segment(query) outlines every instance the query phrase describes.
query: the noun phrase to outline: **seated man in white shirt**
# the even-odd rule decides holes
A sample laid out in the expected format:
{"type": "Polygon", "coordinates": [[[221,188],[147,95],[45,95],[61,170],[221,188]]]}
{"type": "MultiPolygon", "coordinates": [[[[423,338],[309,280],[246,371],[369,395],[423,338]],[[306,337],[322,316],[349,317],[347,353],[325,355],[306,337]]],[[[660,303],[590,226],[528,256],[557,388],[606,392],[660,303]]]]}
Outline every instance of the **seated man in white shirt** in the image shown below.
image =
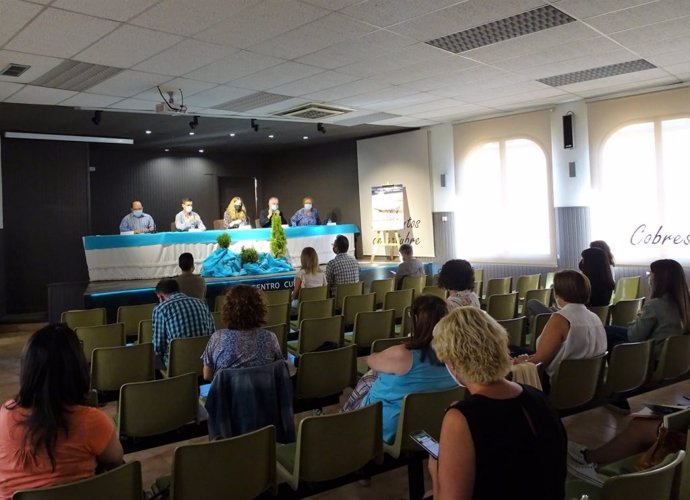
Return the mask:
{"type": "Polygon", "coordinates": [[[143,212],[143,204],[139,201],[136,200],[131,203],[131,212],[125,216],[122,220],[119,228],[120,232],[132,232],[135,234],[156,232],[155,224],[153,219],[150,215],[143,212]]]}
{"type": "Polygon", "coordinates": [[[178,231],[188,231],[193,230],[204,231],[206,228],[198,214],[193,211],[193,200],[189,198],[183,198],[181,202],[182,210],[175,216],[175,226],[178,231]]]}

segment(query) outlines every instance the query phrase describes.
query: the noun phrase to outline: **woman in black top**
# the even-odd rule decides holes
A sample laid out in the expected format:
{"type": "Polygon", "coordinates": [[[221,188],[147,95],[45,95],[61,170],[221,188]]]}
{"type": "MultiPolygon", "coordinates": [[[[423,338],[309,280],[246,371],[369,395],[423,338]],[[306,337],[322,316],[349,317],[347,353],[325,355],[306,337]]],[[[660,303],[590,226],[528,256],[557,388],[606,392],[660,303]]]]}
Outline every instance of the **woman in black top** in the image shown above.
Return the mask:
{"type": "Polygon", "coordinates": [[[610,262],[606,252],[599,248],[591,248],[584,249],[581,254],[582,259],[578,265],[583,274],[589,279],[591,287],[591,292],[590,299],[586,306],[605,306],[610,304],[612,294],[615,288],[615,283],[612,275],[610,262]]]}
{"type": "Polygon", "coordinates": [[[458,382],[466,386],[471,396],[465,400],[454,404],[447,411],[442,424],[438,461],[429,458],[429,470],[433,483],[433,499],[476,500],[517,499],[563,500],[566,469],[566,435],[558,415],[550,406],[544,394],[534,388],[507,381],[505,377],[510,370],[511,364],[505,330],[481,310],[471,307],[460,307],[441,320],[435,328],[432,346],[440,359],[458,382]]]}

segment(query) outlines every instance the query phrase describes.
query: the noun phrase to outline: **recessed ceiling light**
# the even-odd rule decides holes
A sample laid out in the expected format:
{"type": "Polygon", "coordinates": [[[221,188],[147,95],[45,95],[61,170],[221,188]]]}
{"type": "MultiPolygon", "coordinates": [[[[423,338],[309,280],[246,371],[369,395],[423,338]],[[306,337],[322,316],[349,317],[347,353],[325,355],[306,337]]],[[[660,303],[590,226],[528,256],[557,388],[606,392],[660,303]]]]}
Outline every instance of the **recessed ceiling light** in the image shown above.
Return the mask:
{"type": "Polygon", "coordinates": [[[145,132],[146,134],[150,134],[153,132],[150,130],[146,130],[145,132]]]}
{"type": "Polygon", "coordinates": [[[303,136],[303,140],[307,140],[310,138],[307,136],[303,136]]]}
{"type": "Polygon", "coordinates": [[[272,139],[275,137],[273,136],[275,135],[272,134],[268,135],[269,140],[270,139],[272,139]]]}
{"type": "Polygon", "coordinates": [[[195,134],[195,132],[191,131],[189,133],[190,136],[194,136],[195,134]]]}
{"type": "Polygon", "coordinates": [[[199,149],[198,152],[200,153],[204,153],[204,149],[199,149]]]}
{"type": "Polygon", "coordinates": [[[230,133],[229,135],[230,137],[234,137],[235,135],[235,133],[230,133]]]}
{"type": "Polygon", "coordinates": [[[165,148],[164,150],[165,152],[169,152],[171,150],[169,148],[165,148]]]}

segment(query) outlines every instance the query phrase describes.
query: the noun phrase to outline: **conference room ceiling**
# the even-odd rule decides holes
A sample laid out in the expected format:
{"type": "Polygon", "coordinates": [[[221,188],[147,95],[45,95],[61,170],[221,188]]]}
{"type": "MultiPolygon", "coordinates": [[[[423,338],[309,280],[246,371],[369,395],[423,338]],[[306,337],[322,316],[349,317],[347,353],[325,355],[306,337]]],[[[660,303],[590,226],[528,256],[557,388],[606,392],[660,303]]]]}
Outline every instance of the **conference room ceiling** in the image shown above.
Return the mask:
{"type": "Polygon", "coordinates": [[[675,0],[367,0],[0,0],[0,70],[11,64],[30,66],[21,76],[0,76],[0,102],[34,104],[104,110],[103,122],[121,120],[108,111],[150,113],[158,120],[188,122],[194,114],[201,117],[200,132],[208,117],[228,118],[223,134],[237,127],[248,129],[249,118],[276,120],[276,114],[310,102],[342,109],[335,117],[315,111],[308,120],[291,119],[291,141],[315,135],[316,122],[352,127],[351,136],[372,135],[399,127],[416,127],[503,114],[586,98],[678,85],[690,81],[690,0],[675,0]],[[188,116],[153,115],[162,100],[157,87],[174,92],[175,106],[181,105],[181,88],[188,116]]]}

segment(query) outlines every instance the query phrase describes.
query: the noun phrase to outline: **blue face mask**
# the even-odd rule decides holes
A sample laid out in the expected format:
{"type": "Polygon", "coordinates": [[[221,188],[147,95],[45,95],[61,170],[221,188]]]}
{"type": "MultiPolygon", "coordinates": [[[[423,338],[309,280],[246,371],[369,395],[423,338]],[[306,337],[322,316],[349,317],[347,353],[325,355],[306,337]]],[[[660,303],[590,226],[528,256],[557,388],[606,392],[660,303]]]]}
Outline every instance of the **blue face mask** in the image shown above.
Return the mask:
{"type": "Polygon", "coordinates": [[[304,205],[304,209],[308,211],[312,209],[312,204],[307,203],[305,204],[304,205]]]}
{"type": "Polygon", "coordinates": [[[133,210],[133,212],[132,212],[134,216],[139,218],[143,216],[143,210],[141,209],[137,209],[139,210],[133,210]]]}

